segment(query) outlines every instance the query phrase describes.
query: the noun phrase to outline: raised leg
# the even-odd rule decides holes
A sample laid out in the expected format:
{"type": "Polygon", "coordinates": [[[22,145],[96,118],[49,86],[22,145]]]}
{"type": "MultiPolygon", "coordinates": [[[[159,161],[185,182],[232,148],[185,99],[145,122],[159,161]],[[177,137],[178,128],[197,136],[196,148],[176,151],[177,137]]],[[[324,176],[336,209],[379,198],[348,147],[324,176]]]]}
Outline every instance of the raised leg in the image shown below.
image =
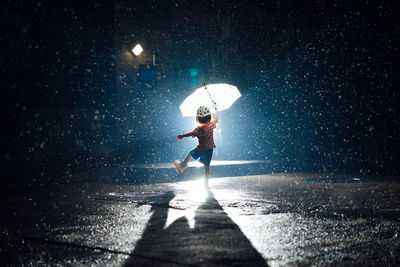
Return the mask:
{"type": "Polygon", "coordinates": [[[179,172],[183,172],[188,165],[188,164],[191,159],[191,155],[189,153],[188,155],[185,159],[185,160],[181,162],[177,160],[174,160],[174,163],[179,172]]]}
{"type": "Polygon", "coordinates": [[[188,164],[190,161],[192,157],[190,154],[190,152],[182,163],[183,164],[181,165],[184,169],[185,168],[189,165],[188,164]]]}

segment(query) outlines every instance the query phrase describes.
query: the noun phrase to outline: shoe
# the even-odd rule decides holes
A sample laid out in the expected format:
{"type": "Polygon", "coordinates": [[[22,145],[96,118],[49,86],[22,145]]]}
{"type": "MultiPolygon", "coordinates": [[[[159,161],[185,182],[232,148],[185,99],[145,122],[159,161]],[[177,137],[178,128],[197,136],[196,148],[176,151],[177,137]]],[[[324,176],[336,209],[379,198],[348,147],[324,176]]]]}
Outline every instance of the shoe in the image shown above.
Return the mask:
{"type": "Polygon", "coordinates": [[[184,171],[185,167],[184,168],[178,160],[175,160],[174,163],[179,172],[183,173],[182,172],[184,171]]]}

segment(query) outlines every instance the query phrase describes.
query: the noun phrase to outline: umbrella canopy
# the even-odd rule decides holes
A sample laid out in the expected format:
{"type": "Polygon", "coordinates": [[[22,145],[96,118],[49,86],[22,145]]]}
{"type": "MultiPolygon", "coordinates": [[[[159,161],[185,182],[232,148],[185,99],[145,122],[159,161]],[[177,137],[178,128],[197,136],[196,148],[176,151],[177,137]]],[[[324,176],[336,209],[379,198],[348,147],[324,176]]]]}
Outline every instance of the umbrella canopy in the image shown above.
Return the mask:
{"type": "Polygon", "coordinates": [[[183,116],[196,116],[197,109],[201,106],[207,106],[214,112],[216,107],[218,111],[224,110],[229,108],[241,95],[237,87],[229,84],[220,83],[218,84],[211,84],[201,87],[197,89],[183,101],[179,108],[181,111],[183,116]]]}

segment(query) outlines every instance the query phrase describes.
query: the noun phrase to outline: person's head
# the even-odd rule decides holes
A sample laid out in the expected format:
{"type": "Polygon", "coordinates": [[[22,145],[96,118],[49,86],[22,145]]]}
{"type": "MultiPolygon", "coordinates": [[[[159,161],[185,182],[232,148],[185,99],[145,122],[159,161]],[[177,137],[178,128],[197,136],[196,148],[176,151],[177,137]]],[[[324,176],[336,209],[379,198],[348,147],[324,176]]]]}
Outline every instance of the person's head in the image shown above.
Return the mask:
{"type": "Polygon", "coordinates": [[[206,106],[202,106],[198,108],[196,114],[196,119],[199,123],[204,124],[205,124],[211,121],[211,110],[206,106]]]}

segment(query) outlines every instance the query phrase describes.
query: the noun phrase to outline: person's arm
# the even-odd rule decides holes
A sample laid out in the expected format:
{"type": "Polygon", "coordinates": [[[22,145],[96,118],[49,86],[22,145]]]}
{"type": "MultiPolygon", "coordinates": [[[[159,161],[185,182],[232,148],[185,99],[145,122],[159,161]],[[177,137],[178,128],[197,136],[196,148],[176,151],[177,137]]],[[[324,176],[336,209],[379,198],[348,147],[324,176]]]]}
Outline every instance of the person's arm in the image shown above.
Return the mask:
{"type": "Polygon", "coordinates": [[[182,135],[178,135],[177,138],[179,140],[180,140],[185,137],[190,137],[194,134],[192,132],[188,132],[188,133],[182,135]]]}
{"type": "Polygon", "coordinates": [[[216,126],[218,129],[218,133],[221,134],[222,134],[222,128],[221,130],[220,126],[218,122],[218,118],[217,113],[216,111],[213,115],[214,120],[216,124],[216,126]]]}
{"type": "Polygon", "coordinates": [[[216,123],[217,125],[218,123],[218,118],[217,113],[216,111],[213,115],[214,120],[216,123]]]}

